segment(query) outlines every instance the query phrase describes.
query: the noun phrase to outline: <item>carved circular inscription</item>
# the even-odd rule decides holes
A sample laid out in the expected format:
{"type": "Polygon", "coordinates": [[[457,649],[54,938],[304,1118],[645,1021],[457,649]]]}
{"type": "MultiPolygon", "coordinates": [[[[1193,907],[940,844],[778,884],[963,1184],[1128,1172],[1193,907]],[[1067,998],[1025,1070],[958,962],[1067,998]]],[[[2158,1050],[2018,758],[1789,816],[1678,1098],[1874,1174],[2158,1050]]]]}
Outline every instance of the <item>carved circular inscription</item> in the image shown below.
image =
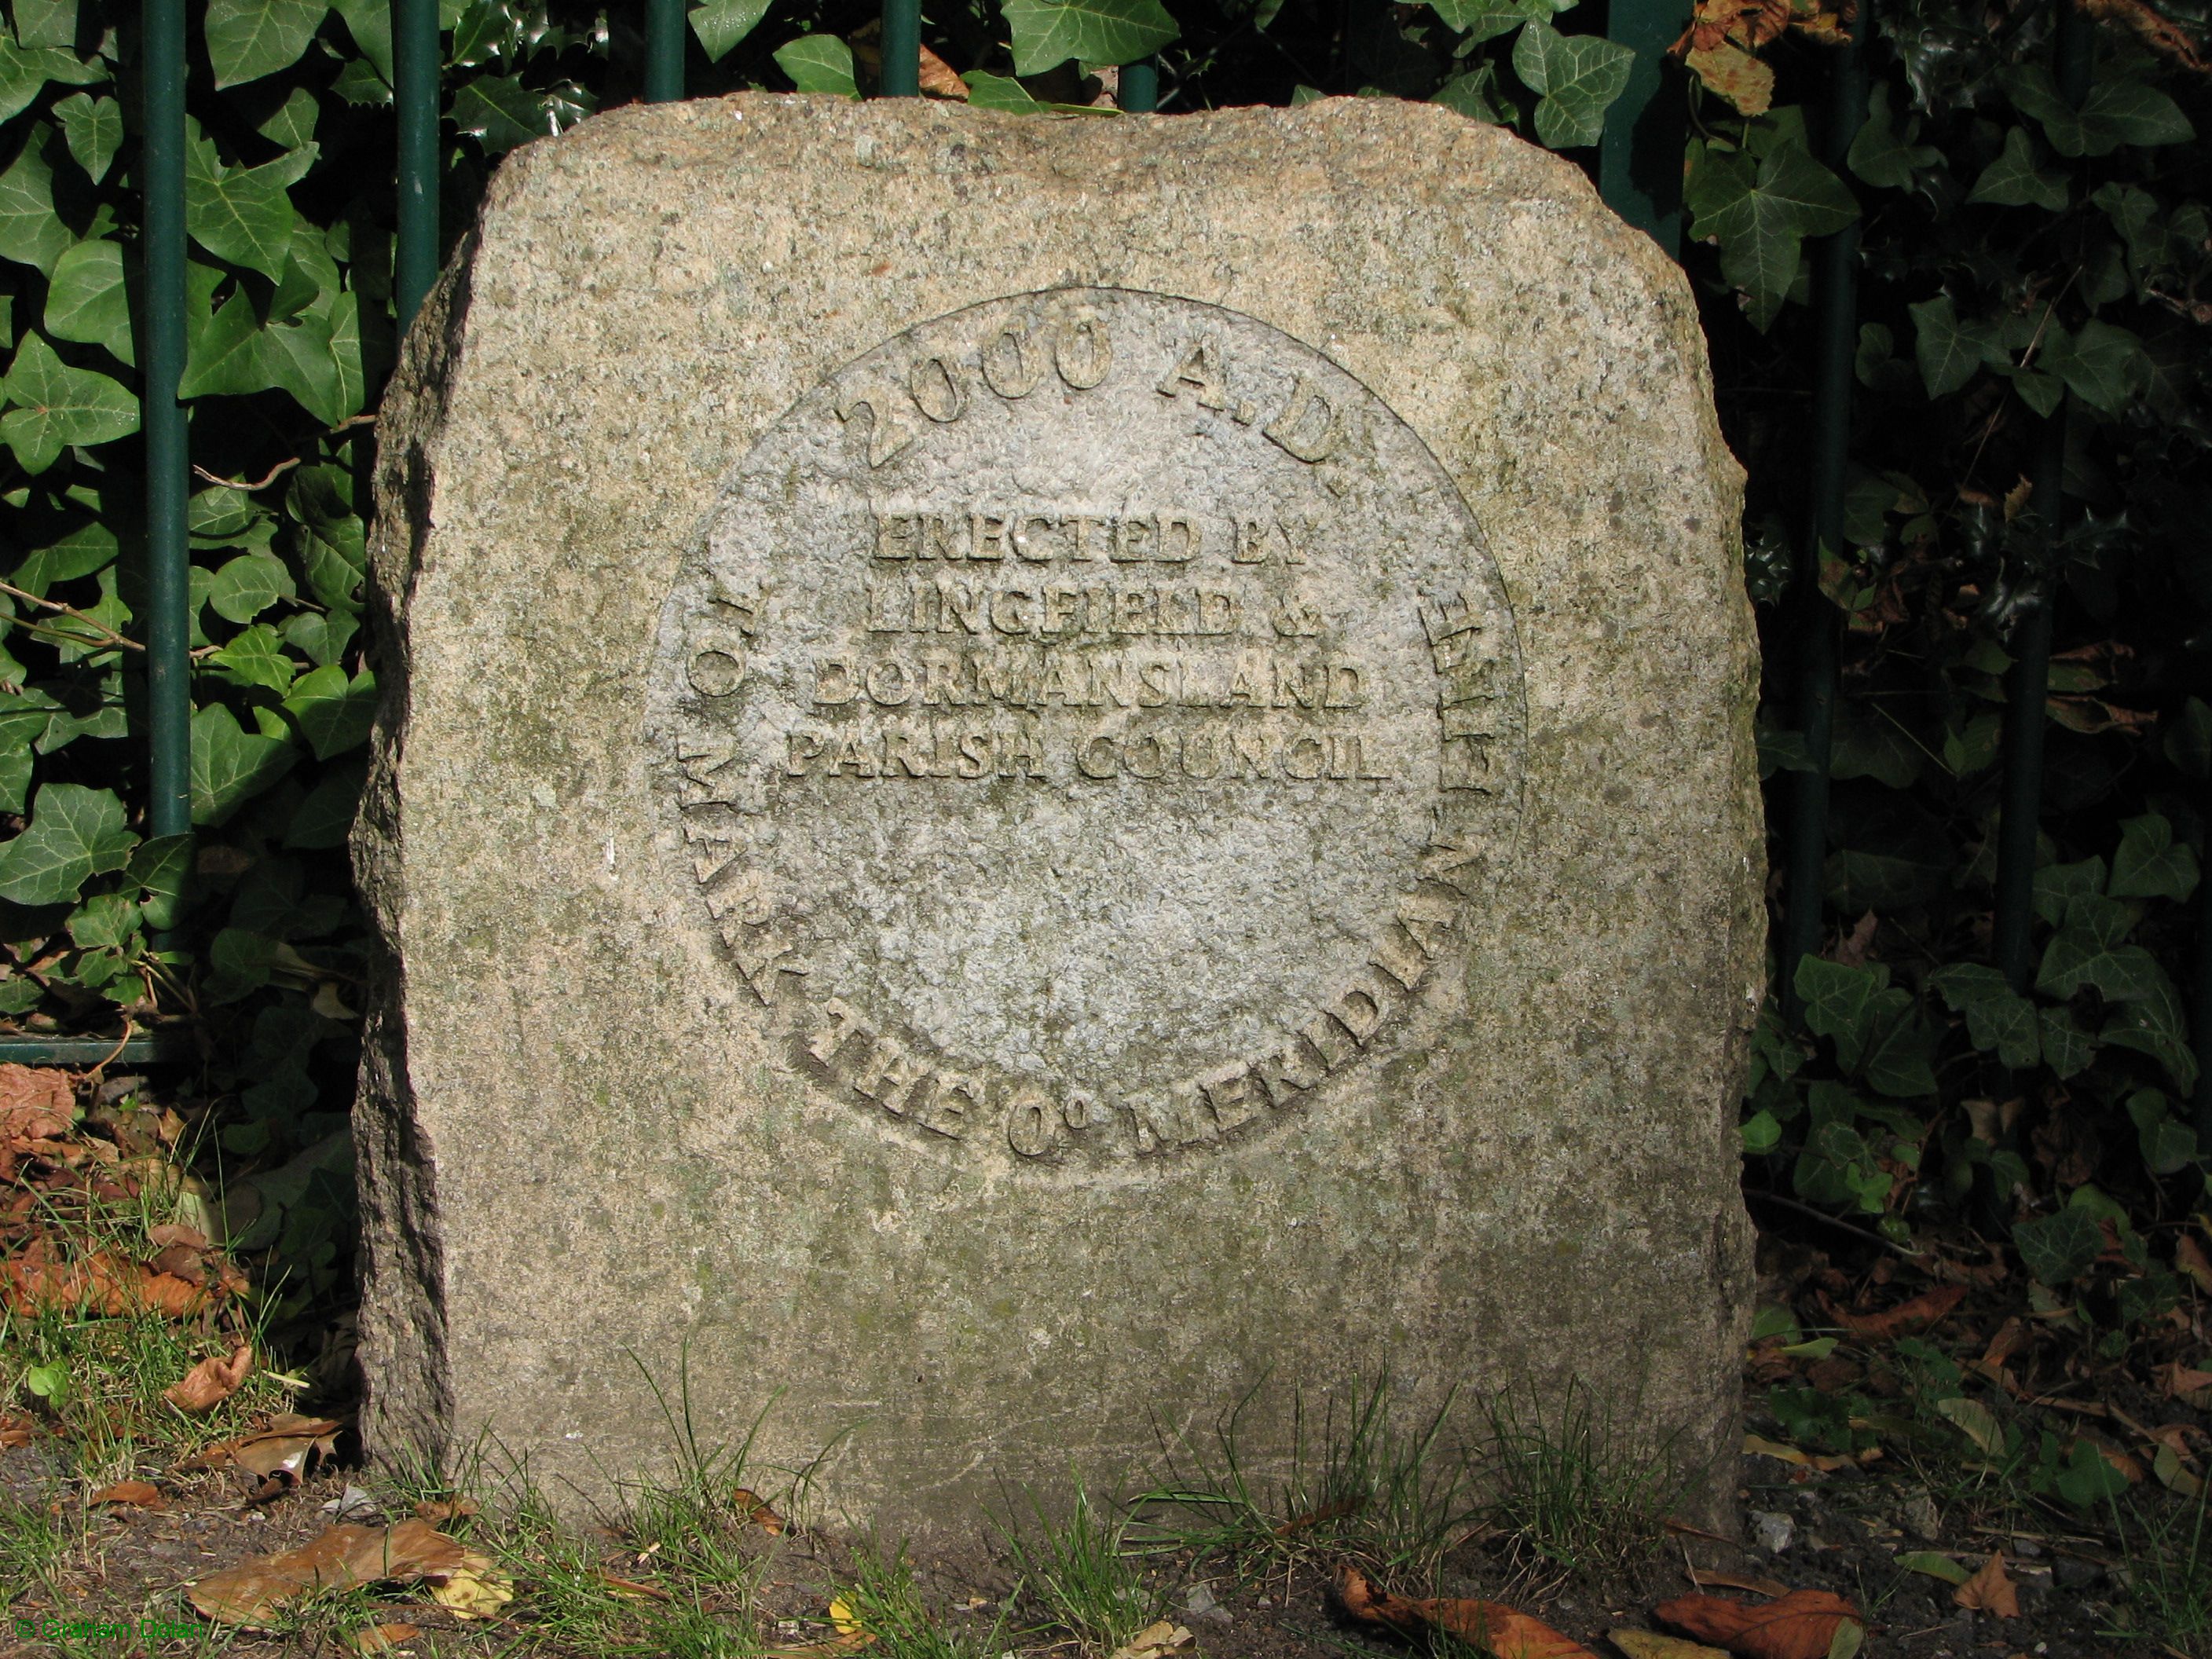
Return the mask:
{"type": "Polygon", "coordinates": [[[666,605],[659,634],[653,723],[701,908],[749,1003],[826,1091],[880,1121],[1039,1160],[1105,1159],[1225,1139],[1300,1109],[1329,1079],[1387,1050],[1432,978],[1441,976],[1519,812],[1522,696],[1513,621],[1472,514],[1448,477],[1404,422],[1318,351],[1246,315],[1153,294],[1079,288],[994,301],[917,326],[855,361],[795,404],[745,458],[666,605]]]}

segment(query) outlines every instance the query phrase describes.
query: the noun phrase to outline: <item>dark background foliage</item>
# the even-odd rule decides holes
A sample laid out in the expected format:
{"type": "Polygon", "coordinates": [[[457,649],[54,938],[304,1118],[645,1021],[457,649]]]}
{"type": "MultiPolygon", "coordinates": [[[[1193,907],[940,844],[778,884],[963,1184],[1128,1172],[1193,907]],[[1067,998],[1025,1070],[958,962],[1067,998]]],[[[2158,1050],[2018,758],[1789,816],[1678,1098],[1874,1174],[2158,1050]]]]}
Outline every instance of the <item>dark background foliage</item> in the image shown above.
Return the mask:
{"type": "MultiPolygon", "coordinates": [[[[1704,306],[1726,434],[1751,471],[1745,558],[1770,664],[1759,733],[1778,835],[1790,778],[1811,762],[1793,691],[1809,629],[1841,637],[1821,953],[1794,971],[1802,1021],[1769,1009],[1744,1112],[1747,1187],[1763,1204],[1890,1238],[2011,1243],[2043,1297],[2077,1302],[2087,1343],[2112,1346],[2174,1301],[2173,1226],[2202,1202],[2211,1136],[2185,1010],[2199,983],[2197,896],[2211,752],[2207,365],[2212,289],[2203,5],[2091,0],[2086,89],[2055,78],[2052,0],[1889,0],[1876,17],[1867,120],[1847,145],[1828,104],[1840,20],[1810,0],[1705,0],[1659,95],[1686,131],[1687,270],[1704,306]],[[2032,984],[2021,994],[1990,964],[2001,732],[2021,618],[2055,607],[2032,984]],[[1814,345],[1808,248],[1849,225],[1861,244],[1850,461],[1839,538],[1810,536],[1814,345]],[[2063,410],[2065,505],[2036,486],[2047,420],[2063,410]]],[[[364,951],[343,853],[377,689],[362,620],[370,417],[393,354],[392,46],[386,0],[209,0],[191,12],[191,356],[183,392],[192,410],[193,837],[144,838],[137,411],[137,8],[112,0],[11,0],[0,53],[0,331],[9,362],[0,406],[0,1018],[26,1035],[187,1026],[221,1152],[273,1197],[247,1248],[278,1246],[310,1289],[336,1280],[348,1231],[342,1146],[364,951]]],[[[1030,109],[1097,101],[1100,65],[1158,49],[1164,111],[1346,94],[1431,99],[1588,161],[1631,55],[1603,40],[1602,0],[1437,0],[1424,6],[1280,0],[1104,0],[1077,15],[1046,0],[932,5],[923,38],[981,105],[1030,109]]],[[[641,92],[642,7],[446,0],[445,235],[458,239],[501,154],[641,92]]],[[[690,9],[687,90],[866,91],[875,72],[876,9],[866,0],[710,0],[690,9]]]]}

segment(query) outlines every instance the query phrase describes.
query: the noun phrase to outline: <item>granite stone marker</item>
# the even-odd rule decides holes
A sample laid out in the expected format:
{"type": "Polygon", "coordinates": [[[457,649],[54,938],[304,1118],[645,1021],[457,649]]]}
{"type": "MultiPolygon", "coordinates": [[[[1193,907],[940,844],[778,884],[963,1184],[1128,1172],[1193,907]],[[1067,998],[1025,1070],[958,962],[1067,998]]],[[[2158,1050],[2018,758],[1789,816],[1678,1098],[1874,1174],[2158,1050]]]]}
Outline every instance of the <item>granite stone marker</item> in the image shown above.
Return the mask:
{"type": "Polygon", "coordinates": [[[1751,629],[1736,547],[1739,473],[1718,438],[1697,319],[1682,276],[1560,160],[1443,111],[1376,100],[1178,118],[1055,122],[927,104],[751,97],[617,112],[516,153],[408,343],[380,424],[377,572],[391,691],[355,851],[387,954],[370,1013],[360,1138],[370,1251],[362,1337],[374,1447],[452,1451],[487,1434],[585,1493],[670,1463],[647,1381],[688,1377],[702,1432],[735,1440],[769,1402],[761,1455],[793,1467],[843,1433],[817,1486],[833,1511],[932,1537],[965,1530],[1002,1480],[1113,1482],[1263,1380],[1251,1450],[1279,1451],[1280,1403],[1389,1371],[1408,1409],[1583,1376],[1692,1463],[1730,1445],[1747,1268],[1731,1126],[1762,956],[1751,629]]]}

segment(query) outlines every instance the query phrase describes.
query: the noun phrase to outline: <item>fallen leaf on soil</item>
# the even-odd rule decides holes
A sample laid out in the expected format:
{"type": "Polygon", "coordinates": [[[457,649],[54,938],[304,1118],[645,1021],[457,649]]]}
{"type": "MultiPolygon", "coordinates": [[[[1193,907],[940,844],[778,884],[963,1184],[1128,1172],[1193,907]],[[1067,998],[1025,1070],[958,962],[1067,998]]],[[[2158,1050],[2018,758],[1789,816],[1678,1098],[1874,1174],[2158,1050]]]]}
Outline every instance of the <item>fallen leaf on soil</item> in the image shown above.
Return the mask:
{"type": "Polygon", "coordinates": [[[28,1444],[36,1435],[35,1425],[29,1419],[14,1413],[0,1413],[0,1450],[28,1444]]]}
{"type": "Polygon", "coordinates": [[[1700,1640],[1717,1643],[1744,1659],[1826,1659],[1847,1626],[1862,1627],[1854,1605],[1828,1591],[1800,1589],[1765,1605],[1753,1606],[1703,1595],[1681,1597],[1658,1606],[1654,1617],[1700,1640]]]}
{"type": "Polygon", "coordinates": [[[2003,1554],[2002,1551],[1992,1553],[1982,1567],[1957,1588],[1953,1599],[1960,1607],[1990,1613],[2002,1620],[2020,1617],[2016,1587],[2005,1571],[2003,1554]]]}
{"type": "Polygon", "coordinates": [[[0,1267],[0,1291],[13,1310],[28,1316],[52,1311],[95,1316],[117,1316],[153,1312],[179,1319],[195,1313],[210,1299],[210,1291],[105,1249],[75,1262],[57,1262],[37,1242],[0,1267]]]}
{"type": "Polygon", "coordinates": [[[1274,1536],[1288,1537],[1304,1530],[1355,1514],[1363,1505],[1364,1498],[1349,1497],[1289,1520],[1274,1529],[1274,1536]]]}
{"type": "Polygon", "coordinates": [[[1692,1582],[1699,1588],[1725,1588],[1736,1589],[1770,1597],[1778,1597],[1788,1594],[1788,1587],[1771,1578],[1742,1576],[1715,1570],[1693,1568],[1687,1572],[1692,1582]]]}
{"type": "Polygon", "coordinates": [[[601,1571],[599,1575],[603,1586],[614,1595],[670,1602],[674,1598],[668,1591],[657,1586],[621,1577],[601,1571]]]}
{"type": "Polygon", "coordinates": [[[2204,1484],[2201,1477],[2191,1471],[2171,1445],[2162,1443],[2153,1459],[2153,1473],[2162,1485],[2186,1498],[2197,1498],[2204,1492],[2204,1484]]]}
{"type": "Polygon", "coordinates": [[[786,1522],[767,1502],[749,1488],[739,1487],[732,1493],[732,1503],[738,1510],[771,1535],[781,1535],[786,1529],[786,1522]]]}
{"type": "Polygon", "coordinates": [[[1500,1659],[1596,1659],[1587,1650],[1545,1624],[1501,1604],[1470,1599],[1416,1599],[1396,1596],[1375,1587],[1357,1569],[1346,1565],[1339,1570],[1337,1589],[1345,1609],[1355,1618],[1413,1633],[1436,1629],[1459,1637],[1500,1659]]]}
{"type": "Polygon", "coordinates": [[[1936,1411],[1956,1426],[1984,1455],[2002,1455],[2006,1441],[2002,1425],[1987,1407],[1970,1399],[1954,1396],[1936,1401],[1936,1411]]]}
{"type": "Polygon", "coordinates": [[[74,1091],[69,1073],[10,1063],[0,1066],[0,1140],[46,1139],[66,1136],[76,1120],[74,1091]]]}
{"type": "MultiPolygon", "coordinates": [[[[499,1570],[491,1557],[474,1550],[463,1548],[459,1564],[447,1574],[427,1572],[422,1575],[431,1580],[431,1599],[464,1620],[497,1619],[515,1595],[512,1578],[499,1570]]],[[[402,1527],[422,1524],[418,1522],[402,1522],[402,1527]]]]}
{"type": "Polygon", "coordinates": [[[476,1516],[481,1510],[476,1500],[465,1495],[455,1494],[441,1498],[420,1500],[413,1506],[413,1513],[416,1518],[435,1525],[452,1520],[476,1516]]]}
{"type": "Polygon", "coordinates": [[[925,45],[919,48],[919,89],[925,95],[965,100],[970,90],[963,78],[925,45]]]}
{"type": "Polygon", "coordinates": [[[2212,1372],[2187,1367],[2176,1361],[2155,1368],[2154,1372],[2162,1394],[2200,1408],[2212,1407],[2212,1372]]]}
{"type": "Polygon", "coordinates": [[[830,1639],[808,1644],[765,1649],[763,1659],[832,1659],[837,1656],[853,1653],[873,1644],[878,1637],[862,1626],[850,1601],[842,1596],[831,1600],[827,1611],[833,1628],[839,1633],[830,1639]]]}
{"type": "Polygon", "coordinates": [[[1825,1310],[1834,1322],[1856,1335],[1874,1340],[1884,1340],[1923,1330],[1952,1312],[1966,1296],[1965,1285],[1950,1284],[1936,1286],[1899,1304],[1877,1313],[1863,1315],[1844,1311],[1823,1293],[1820,1298],[1825,1310]]]}
{"type": "Polygon", "coordinates": [[[157,1487],[147,1482],[131,1480],[116,1483],[90,1495],[87,1501],[90,1504],[110,1504],[152,1509],[165,1507],[165,1500],[157,1487]]]}
{"type": "Polygon", "coordinates": [[[1894,1558],[1894,1565],[1900,1569],[1937,1578],[1954,1586],[1966,1583],[1971,1576],[1968,1571],[1948,1556],[1937,1552],[1921,1551],[1901,1553],[1894,1558]]]}
{"type": "Polygon", "coordinates": [[[183,1412],[192,1413],[209,1412],[240,1389],[252,1370],[254,1355],[251,1344],[240,1344],[228,1359],[207,1358],[197,1363],[184,1378],[164,1392],[163,1398],[183,1412]]]}
{"type": "Polygon", "coordinates": [[[1193,1633],[1186,1627],[1162,1620],[1146,1627],[1115,1651],[1109,1659],[1156,1659],[1191,1644],[1194,1639],[1193,1633]]]}
{"type": "Polygon", "coordinates": [[[1656,1632],[1624,1629],[1609,1632],[1607,1639],[1631,1659],[1729,1659],[1725,1650],[1656,1632]]]}
{"type": "Polygon", "coordinates": [[[192,1604],[211,1621],[268,1629],[281,1603],[316,1589],[343,1589],[384,1580],[409,1583],[425,1578],[449,1583],[470,1565],[475,1553],[425,1523],[410,1520],[386,1528],[346,1525],[333,1526],[301,1549],[253,1559],[194,1583],[188,1589],[192,1604]]]}
{"type": "Polygon", "coordinates": [[[417,1627],[406,1623],[380,1623],[357,1630],[345,1638],[347,1644],[355,1652],[365,1654],[387,1652],[422,1634],[417,1627]]]}
{"type": "Polygon", "coordinates": [[[182,1248],[194,1251],[204,1251],[209,1247],[210,1240],[192,1227],[175,1223],[163,1223],[149,1227],[148,1235],[151,1243],[160,1249],[182,1248]]]}
{"type": "Polygon", "coordinates": [[[2212,1293],[2212,1260],[2194,1239],[2185,1234],[2178,1237],[2175,1246],[2174,1262],[2176,1268],[2187,1276],[2203,1292],[2212,1293]]]}
{"type": "Polygon", "coordinates": [[[1826,1455],[1808,1453],[1798,1448],[1747,1433],[1743,1443],[1746,1453],[1767,1456],[1819,1473],[1832,1473],[1838,1469],[1878,1461],[1883,1455],[1880,1447],[1871,1448],[1855,1455],[1826,1455]]]}
{"type": "Polygon", "coordinates": [[[185,1470],[234,1467],[264,1479],[282,1472],[296,1480],[312,1456],[327,1458],[334,1454],[336,1437],[344,1425],[337,1420],[284,1413],[272,1418],[265,1425],[215,1445],[187,1459],[179,1467],[185,1470]]]}

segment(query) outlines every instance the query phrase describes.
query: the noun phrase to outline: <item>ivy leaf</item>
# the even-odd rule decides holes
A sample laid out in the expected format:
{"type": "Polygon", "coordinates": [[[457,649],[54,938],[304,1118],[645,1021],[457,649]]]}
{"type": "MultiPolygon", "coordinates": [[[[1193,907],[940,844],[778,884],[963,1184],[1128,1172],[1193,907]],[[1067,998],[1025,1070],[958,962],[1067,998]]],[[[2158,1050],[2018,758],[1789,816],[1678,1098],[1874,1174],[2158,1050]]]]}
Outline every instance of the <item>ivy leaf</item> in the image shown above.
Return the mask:
{"type": "Polygon", "coordinates": [[[1966,199],[1970,202],[2016,206],[2038,205],[2054,212],[2063,211],[2069,201],[2068,179],[2063,173],[2041,172],[2036,166],[2033,141],[2024,126],[2009,128],[2000,155],[1984,170],[1966,199]]]}
{"type": "Polygon", "coordinates": [[[0,257],[50,272],[63,253],[77,240],[57,214],[52,191],[52,171],[40,153],[45,129],[35,128],[15,161],[0,178],[0,257]]]}
{"type": "Polygon", "coordinates": [[[261,325],[246,294],[237,290],[189,340],[186,367],[179,385],[179,397],[186,400],[207,395],[246,394],[262,390],[268,385],[257,343],[261,325]]]}
{"type": "Polygon", "coordinates": [[[2108,891],[2113,898],[2160,897],[2185,902],[2197,888],[2200,874],[2195,854],[2188,846],[2174,842],[2169,821],[2161,814],[2151,813],[2124,822],[2121,838],[2113,861],[2108,891]]]}
{"type": "Polygon", "coordinates": [[[17,40],[25,47],[71,48],[75,46],[78,27],[78,0],[15,0],[12,6],[17,40]]]}
{"type": "Polygon", "coordinates": [[[2068,865],[2047,866],[2035,872],[2032,884],[2032,902],[2039,918],[2055,927],[2063,921],[2068,905],[2076,896],[2102,895],[2106,891],[2107,868],[2102,858],[2094,857],[2068,865]]]}
{"type": "Polygon", "coordinates": [[[2064,923],[2047,944],[2035,984],[2038,992],[2063,1000],[2085,986],[2093,987],[2109,1001],[2125,1001],[2153,995],[2164,975],[2145,949],[2121,943],[2134,924],[2126,906],[2106,898],[2080,896],[2068,902],[2064,923]]]}
{"type": "Polygon", "coordinates": [[[365,60],[386,88],[386,98],[395,76],[390,0],[333,0],[333,4],[365,60]]]}
{"type": "Polygon", "coordinates": [[[53,584],[90,575],[112,565],[119,555],[119,541],[112,528],[94,520],[74,526],[52,543],[27,555],[9,577],[12,584],[43,599],[53,584]]]}
{"type": "Polygon", "coordinates": [[[246,732],[228,708],[216,703],[196,712],[191,721],[191,795],[192,823],[205,826],[221,825],[243,804],[273,784],[294,763],[297,753],[283,738],[246,732]]]}
{"type": "Polygon", "coordinates": [[[1899,133],[1889,108],[1889,93],[1887,85],[1875,85],[1869,95],[1868,114],[1847,153],[1846,164],[1861,179],[1881,188],[1910,189],[1917,171],[1940,164],[1942,154],[1934,148],[1911,143],[1919,130],[1917,118],[1909,119],[1903,135],[1899,133]]]}
{"type": "Polygon", "coordinates": [[[2093,318],[2072,336],[2054,326],[2046,333],[2039,366],[2059,377],[2082,402],[2106,413],[2118,413],[2146,380],[2149,366],[2139,339],[2131,331],[2093,318]]]}
{"type": "Polygon", "coordinates": [[[301,678],[283,702],[286,711],[293,714],[319,759],[327,759],[361,744],[368,735],[378,700],[374,674],[365,670],[349,681],[343,669],[334,665],[316,669],[301,678]]]}
{"type": "Polygon", "coordinates": [[[2104,79],[2093,88],[2080,112],[2080,124],[2089,143],[2088,155],[2101,155],[2121,144],[2149,147],[2185,143],[2196,137],[2193,126],[2172,98],[2142,82],[2125,78],[2104,79]]]}
{"type": "Polygon", "coordinates": [[[1762,314],[1771,319],[1796,278],[1802,237],[1832,233],[1856,217],[1858,206],[1842,180],[1813,158],[1799,139],[1788,138],[1772,144],[1762,157],[1706,145],[1694,160],[1686,191],[1686,203],[1693,215],[1692,236],[1719,239],[1723,275],[1753,298],[1755,320],[1762,314]]]}
{"type": "Polygon", "coordinates": [[[2167,758],[2187,776],[2201,781],[2212,775],[2212,707],[2197,696],[2187,697],[2178,718],[2167,726],[2163,744],[2167,758]]]}
{"type": "Polygon", "coordinates": [[[185,834],[148,839],[133,852],[125,868],[125,882],[146,895],[139,908],[145,927],[158,931],[172,928],[179,918],[192,871],[193,837],[185,834]]]}
{"type": "Polygon", "coordinates": [[[1595,35],[1564,36],[1546,22],[1532,20],[1523,27],[1512,51],[1513,67],[1525,84],[1541,94],[1534,112],[1535,129],[1541,142],[1553,149],[1592,145],[1602,137],[1604,112],[1625,89],[1634,50],[1595,35]]]}
{"type": "Polygon", "coordinates": [[[969,102],[972,107],[992,109],[1016,114],[1045,113],[1050,106],[1033,96],[1015,79],[970,70],[963,77],[969,88],[969,102]]]}
{"type": "Polygon", "coordinates": [[[248,552],[228,562],[216,574],[208,600],[218,615],[233,623],[248,623],[270,605],[297,595],[292,575],[281,559],[264,552],[248,552]]]}
{"type": "Polygon", "coordinates": [[[850,48],[835,35],[813,34],[799,37],[777,49],[773,58],[801,93],[827,93],[857,98],[858,94],[850,48]]]}
{"type": "Polygon", "coordinates": [[[710,61],[717,63],[751,33],[765,15],[770,0],[707,0],[707,3],[693,7],[689,13],[689,23],[710,61]]]}
{"type": "Polygon", "coordinates": [[[230,168],[220,162],[213,143],[200,137],[186,146],[186,228],[194,240],[217,257],[281,282],[288,262],[297,216],[287,191],[313,165],[318,152],[311,144],[258,167],[230,168]]]}
{"type": "Polygon", "coordinates": [[[1448,27],[1468,36],[1468,45],[1480,44],[1511,32],[1528,21],[1549,21],[1559,9],[1547,0],[1431,0],[1431,8],[1448,27]]]}
{"type": "Polygon", "coordinates": [[[2172,1116],[2168,1098],[2158,1090],[2136,1091],[2126,1102],[2128,1112],[2137,1129],[2139,1150],[2150,1173],[2161,1176],[2173,1175],[2185,1168],[2197,1157],[2197,1137],[2192,1128],[2172,1116]]]}
{"type": "Polygon", "coordinates": [[[204,36],[218,90],[258,79],[289,67],[303,55],[330,9],[325,0],[208,0],[204,36]]]}
{"type": "Polygon", "coordinates": [[[1915,356],[1929,398],[1942,397],[1965,386],[1984,362],[1996,337],[1986,322],[1959,323],[1951,298],[1948,294],[1907,307],[1916,328],[1915,356]]]}
{"type": "MultiPolygon", "coordinates": [[[[1936,1095],[1939,1086],[1931,1066],[1940,1033],[1909,1005],[1880,1024],[1865,1055],[1862,1071],[1866,1084],[1881,1094],[1897,1099],[1936,1095]]],[[[1904,998],[1906,994],[1900,990],[1887,993],[1888,996],[1904,998]]]]}
{"type": "Polygon", "coordinates": [[[2146,975],[2147,988],[2116,1010],[2098,1035],[2103,1042],[2145,1053],[2160,1062],[2180,1093],[2192,1092],[2198,1072],[2197,1062],[2186,1041],[2186,1024],[2178,989],[2165,972],[2151,961],[2146,975]]]}
{"type": "Polygon", "coordinates": [[[41,785],[33,799],[30,823],[23,831],[0,848],[0,896],[21,904],[44,905],[75,900],[83,883],[93,876],[123,868],[139,839],[127,830],[124,805],[112,791],[58,783],[41,785]]]}
{"type": "Polygon", "coordinates": [[[2106,1248],[2102,1231],[2086,1208],[2069,1206],[2050,1216],[2016,1224],[2013,1230],[2014,1241],[2028,1271],[2039,1282],[2054,1288],[2063,1287],[2088,1271],[2106,1248]]]}
{"type": "Polygon", "coordinates": [[[308,849],[341,847],[346,841],[366,779],[366,763],[358,760],[331,769],[298,804],[283,841],[287,848],[308,849]]]}
{"type": "Polygon", "coordinates": [[[60,46],[19,46],[4,28],[0,28],[0,120],[9,118],[27,106],[48,82],[78,85],[98,83],[110,79],[108,70],[98,62],[81,62],[71,51],[60,46]]]}
{"type": "Polygon", "coordinates": [[[2097,1038],[2075,1025],[2069,1013],[2063,1008],[2045,1008],[2039,1011],[2038,1024],[2045,1062],[2061,1080],[2070,1079],[2085,1069],[2095,1057],[2097,1038]]]}
{"type": "Polygon", "coordinates": [[[1891,1012],[1887,969],[1853,967],[1808,956],[1799,962],[1794,981],[1797,995],[1803,1000],[1805,1024],[1811,1031],[1834,1040],[1839,1062],[1846,1072],[1856,1073],[1879,1019],[1891,1012]]]}
{"type": "Polygon", "coordinates": [[[40,335],[27,334],[6,376],[4,388],[9,400],[16,405],[0,416],[0,433],[26,471],[36,474],[51,466],[64,447],[96,445],[134,433],[139,427],[138,400],[116,381],[102,374],[66,366],[40,335]]]}
{"type": "Polygon", "coordinates": [[[331,427],[350,412],[345,406],[345,390],[327,322],[308,314],[290,325],[264,327],[258,337],[257,351],[259,371],[268,384],[284,389],[321,424],[331,427]]]}
{"type": "Polygon", "coordinates": [[[283,695],[289,690],[298,669],[293,659],[283,651],[282,636],[269,624],[256,623],[245,629],[206,659],[243,684],[264,687],[283,695]]]}
{"type": "Polygon", "coordinates": [[[1179,37],[1180,29],[1158,0],[1006,0],[1001,11],[1009,29],[1016,76],[1037,75],[1072,58],[1085,63],[1120,64],[1142,58],[1179,37]]]}
{"type": "Polygon", "coordinates": [[[2014,992],[1996,969],[1975,963],[1950,963],[1930,973],[1927,982],[1954,1012],[1965,1012],[1970,1040],[1979,1052],[1996,1052],[2003,1065],[2016,1071],[2037,1064],[2041,1056],[2035,1006],[2014,992]]]}
{"type": "Polygon", "coordinates": [[[114,99],[79,93],[56,103],[52,113],[60,121],[69,152],[95,184],[104,178],[122,142],[124,131],[120,106],[114,99]]]}
{"type": "Polygon", "coordinates": [[[122,246],[105,239],[81,241],[60,257],[50,275],[44,322],[46,333],[57,338],[100,345],[124,364],[136,366],[126,292],[122,246]]]}

